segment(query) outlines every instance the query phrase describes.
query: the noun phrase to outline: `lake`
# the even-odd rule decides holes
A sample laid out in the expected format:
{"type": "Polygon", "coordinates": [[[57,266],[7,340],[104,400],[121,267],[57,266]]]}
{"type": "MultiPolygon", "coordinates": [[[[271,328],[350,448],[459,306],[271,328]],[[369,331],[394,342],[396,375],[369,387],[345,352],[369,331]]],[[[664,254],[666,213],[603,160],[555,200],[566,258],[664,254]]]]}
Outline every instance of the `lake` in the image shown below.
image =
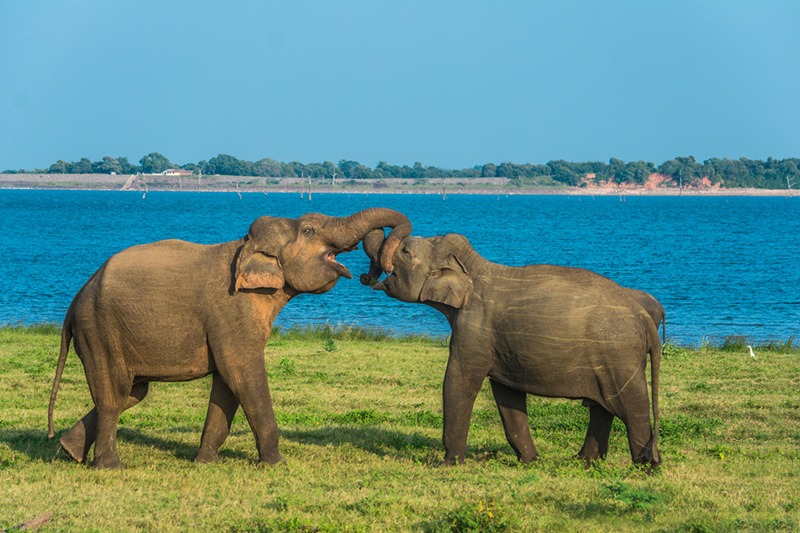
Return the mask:
{"type": "MultiPolygon", "coordinates": [[[[607,276],[622,285],[645,290],[659,299],[667,310],[667,339],[683,345],[697,345],[706,339],[717,342],[729,335],[744,335],[751,343],[789,339],[800,334],[800,198],[768,197],[625,197],[578,196],[462,195],[364,194],[314,194],[311,201],[297,193],[229,193],[147,192],[80,191],[0,190],[0,245],[5,255],[0,265],[0,323],[61,322],[74,294],[111,254],[133,245],[171,238],[211,244],[244,237],[252,221],[263,215],[295,217],[311,211],[341,217],[369,207],[389,207],[405,213],[414,223],[414,236],[462,233],[487,260],[514,266],[545,263],[586,268],[607,276]]],[[[450,329],[443,315],[423,305],[400,303],[361,285],[357,276],[368,269],[368,260],[361,250],[338,257],[354,274],[353,280],[341,279],[333,290],[323,295],[303,295],[292,300],[278,316],[275,325],[322,324],[387,328],[399,333],[448,334],[450,329]]]]}

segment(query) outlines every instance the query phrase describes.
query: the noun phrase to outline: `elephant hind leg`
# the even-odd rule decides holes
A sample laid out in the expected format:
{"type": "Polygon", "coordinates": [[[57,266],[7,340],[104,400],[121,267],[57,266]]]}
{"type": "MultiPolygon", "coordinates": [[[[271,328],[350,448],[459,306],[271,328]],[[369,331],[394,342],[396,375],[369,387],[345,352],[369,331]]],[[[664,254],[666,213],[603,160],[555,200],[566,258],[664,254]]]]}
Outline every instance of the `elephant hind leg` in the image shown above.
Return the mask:
{"type": "MultiPolygon", "coordinates": [[[[97,409],[94,408],[63,435],[59,440],[62,449],[75,461],[81,463],[86,463],[88,460],[88,453],[96,439],[97,425],[97,409]]],[[[123,412],[140,402],[147,395],[149,388],[149,383],[145,382],[141,383],[135,383],[123,407],[123,412]]]]}
{"type": "Polygon", "coordinates": [[[599,459],[604,459],[608,451],[610,433],[614,418],[614,415],[595,402],[585,400],[584,405],[590,407],[590,413],[589,424],[583,445],[581,449],[575,457],[583,461],[587,467],[599,459]]]}
{"type": "Polygon", "coordinates": [[[653,449],[653,434],[650,416],[650,403],[645,383],[642,392],[635,396],[631,396],[621,404],[621,412],[617,414],[626,426],[632,461],[636,464],[649,465],[653,467],[659,465],[660,461],[653,458],[658,456],[658,451],[653,449]]]}
{"type": "Polygon", "coordinates": [[[206,463],[219,461],[218,450],[228,436],[233,418],[239,406],[238,399],[218,373],[213,373],[212,389],[206,419],[201,439],[200,449],[194,462],[206,463]]]}
{"type": "Polygon", "coordinates": [[[92,410],[88,413],[62,436],[59,440],[60,445],[70,458],[79,463],[87,463],[89,451],[94,442],[96,437],[97,421],[97,413],[96,408],[92,408],[92,410]]]}
{"type": "Polygon", "coordinates": [[[490,381],[493,393],[501,418],[507,440],[515,452],[519,461],[526,464],[538,459],[538,453],[531,437],[526,405],[527,393],[512,389],[493,380],[490,381]]]}

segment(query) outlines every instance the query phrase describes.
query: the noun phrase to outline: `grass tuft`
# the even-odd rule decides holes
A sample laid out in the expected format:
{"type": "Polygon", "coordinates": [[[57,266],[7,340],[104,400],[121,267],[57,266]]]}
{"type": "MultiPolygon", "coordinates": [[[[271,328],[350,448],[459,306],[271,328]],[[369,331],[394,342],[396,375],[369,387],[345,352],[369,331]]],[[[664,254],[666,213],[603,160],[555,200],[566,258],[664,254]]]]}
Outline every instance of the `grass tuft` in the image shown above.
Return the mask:
{"type": "Polygon", "coordinates": [[[26,333],[44,335],[61,334],[62,325],[57,323],[49,322],[26,323],[22,322],[14,322],[12,323],[0,324],[0,330],[19,333],[26,333]]]}
{"type": "Polygon", "coordinates": [[[512,522],[493,502],[480,500],[476,503],[465,503],[456,509],[445,514],[443,518],[426,524],[425,531],[430,532],[477,533],[496,533],[508,531],[512,528],[512,522]]]}
{"type": "Polygon", "coordinates": [[[359,326],[340,324],[335,326],[331,324],[322,324],[320,325],[308,325],[300,326],[296,325],[289,328],[274,326],[271,335],[272,340],[336,341],[361,341],[382,342],[387,341],[410,342],[439,345],[449,343],[449,336],[445,337],[414,333],[406,334],[396,333],[389,329],[377,328],[368,328],[359,326]]]}

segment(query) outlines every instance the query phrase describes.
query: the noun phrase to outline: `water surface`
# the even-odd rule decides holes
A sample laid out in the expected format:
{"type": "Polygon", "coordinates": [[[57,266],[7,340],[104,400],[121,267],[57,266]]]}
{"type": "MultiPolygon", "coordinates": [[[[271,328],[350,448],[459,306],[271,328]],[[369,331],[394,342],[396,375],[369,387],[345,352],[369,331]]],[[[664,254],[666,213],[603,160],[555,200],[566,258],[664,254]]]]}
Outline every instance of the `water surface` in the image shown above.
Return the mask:
{"type": "MultiPolygon", "coordinates": [[[[216,243],[244,237],[251,222],[261,215],[296,217],[310,211],[341,217],[369,207],[389,207],[405,213],[414,223],[414,235],[429,236],[453,232],[464,234],[486,260],[515,266],[545,263],[588,268],[627,286],[645,290],[657,297],[667,309],[667,335],[678,344],[697,344],[705,338],[718,340],[730,335],[744,335],[752,342],[795,337],[800,331],[800,198],[758,197],[627,197],[623,203],[618,197],[448,195],[445,201],[440,195],[314,194],[310,202],[298,194],[228,193],[148,192],[144,199],[141,192],[0,190],[0,245],[5,257],[0,266],[0,322],[61,322],[73,296],[111,254],[133,245],[172,237],[200,243],[216,243]]],[[[339,256],[355,276],[353,280],[343,279],[326,295],[303,295],[289,302],[276,321],[279,326],[322,323],[389,328],[395,331],[444,335],[450,331],[444,316],[424,305],[401,303],[362,286],[356,278],[369,267],[367,258],[359,251],[339,256]]]]}

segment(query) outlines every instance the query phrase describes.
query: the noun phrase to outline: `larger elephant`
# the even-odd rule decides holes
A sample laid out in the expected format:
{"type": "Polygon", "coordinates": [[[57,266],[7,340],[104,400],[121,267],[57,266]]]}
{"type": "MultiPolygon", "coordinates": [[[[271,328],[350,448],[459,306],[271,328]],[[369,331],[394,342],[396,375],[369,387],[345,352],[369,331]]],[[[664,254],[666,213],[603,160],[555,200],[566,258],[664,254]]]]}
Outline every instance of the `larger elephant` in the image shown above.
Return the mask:
{"type": "MultiPolygon", "coordinates": [[[[260,462],[273,464],[282,460],[278,447],[278,429],[269,392],[263,352],[276,315],[294,297],[303,293],[321,294],[332,289],[341,276],[352,277],[347,268],[335,260],[338,254],[353,250],[370,229],[391,227],[394,246],[412,230],[408,218],[396,211],[375,207],[341,218],[309,213],[296,219],[263,216],[253,222],[245,238],[214,245],[201,245],[173,239],[131,247],[111,257],[81,288],[69,307],[62,329],[61,347],[48,413],[49,437],[54,436],[53,409],[70,342],[81,360],[95,407],[59,439],[62,447],[73,459],[85,463],[90,448],[95,441],[94,467],[121,467],[116,445],[117,424],[120,414],[145,398],[150,381],[187,381],[213,374],[211,394],[197,462],[218,461],[217,451],[227,437],[234,414],[241,405],[255,437],[260,462]]],[[[391,272],[391,254],[386,253],[384,269],[391,272]]]]}
{"type": "MultiPolygon", "coordinates": [[[[661,348],[656,327],[643,308],[621,287],[606,277],[583,269],[546,265],[510,267],[492,263],[481,257],[462,235],[452,234],[427,238],[405,237],[393,253],[394,273],[372,287],[400,301],[426,304],[445,314],[452,330],[443,390],[443,439],[445,450],[444,464],[463,463],[472,408],[483,381],[488,376],[508,441],[521,461],[527,463],[539,456],[530,435],[525,395],[581,399],[591,407],[589,428],[579,457],[590,463],[606,453],[610,423],[617,415],[626,426],[632,461],[657,466],[661,461],[657,447],[659,421],[658,386],[661,348]],[[648,352],[651,362],[653,428],[651,422],[646,370],[648,352]]],[[[374,264],[384,242],[382,229],[367,234],[363,248],[374,264]]],[[[361,281],[366,284],[373,282],[374,267],[361,281]]]]}

